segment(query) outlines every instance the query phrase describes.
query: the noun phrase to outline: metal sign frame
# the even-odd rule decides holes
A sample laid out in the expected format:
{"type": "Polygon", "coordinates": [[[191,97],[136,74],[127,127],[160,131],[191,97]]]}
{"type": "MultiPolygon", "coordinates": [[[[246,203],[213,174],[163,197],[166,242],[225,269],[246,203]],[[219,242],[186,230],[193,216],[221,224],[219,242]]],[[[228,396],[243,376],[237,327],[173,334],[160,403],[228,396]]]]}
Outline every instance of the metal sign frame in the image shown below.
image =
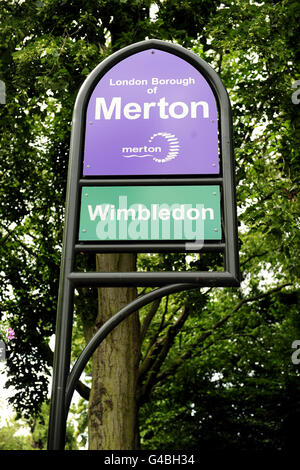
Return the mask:
{"type": "MultiPolygon", "coordinates": [[[[162,295],[166,288],[181,290],[206,286],[221,287],[238,287],[240,282],[234,168],[232,122],[230,101],[226,89],[216,72],[204,61],[195,54],[179,46],[159,40],[152,39],[131,45],[113,54],[98,65],[85,80],[76,99],[73,116],[67,189],[65,223],[57,312],[57,325],[48,446],[49,450],[63,449],[68,403],[66,396],[66,388],[69,375],[70,363],[74,292],[75,288],[84,286],[95,287],[150,286],[161,287],[162,293],[158,290],[157,295],[162,295]],[[209,84],[214,94],[217,104],[219,116],[220,154],[220,174],[216,176],[200,176],[196,177],[186,176],[136,177],[124,178],[112,177],[100,178],[82,177],[85,124],[87,105],[93,89],[106,72],[119,62],[131,55],[148,49],[157,49],[171,53],[188,62],[202,74],[209,84]],[[78,243],[78,230],[80,207],[80,193],[83,186],[143,185],[219,185],[222,193],[222,220],[224,239],[216,242],[192,243],[188,246],[183,242],[147,243],[143,242],[125,243],[78,243]],[[102,253],[139,252],[168,252],[222,252],[224,256],[224,271],[212,272],[192,271],[178,272],[75,272],[76,254],[84,252],[102,253]]],[[[73,374],[73,388],[76,381],[73,374]]]]}

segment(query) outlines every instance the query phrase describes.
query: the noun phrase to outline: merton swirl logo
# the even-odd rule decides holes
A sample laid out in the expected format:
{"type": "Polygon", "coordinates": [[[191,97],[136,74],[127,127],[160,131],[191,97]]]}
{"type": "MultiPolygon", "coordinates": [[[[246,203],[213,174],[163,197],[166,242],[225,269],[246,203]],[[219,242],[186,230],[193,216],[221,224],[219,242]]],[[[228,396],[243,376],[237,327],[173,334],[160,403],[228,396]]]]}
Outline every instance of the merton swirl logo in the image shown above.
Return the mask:
{"type": "Polygon", "coordinates": [[[122,157],[127,158],[145,158],[149,157],[153,159],[153,161],[159,164],[163,164],[175,159],[178,155],[180,150],[180,146],[178,138],[174,134],[166,132],[159,132],[153,134],[149,139],[146,145],[142,146],[132,146],[122,147],[122,157]]]}

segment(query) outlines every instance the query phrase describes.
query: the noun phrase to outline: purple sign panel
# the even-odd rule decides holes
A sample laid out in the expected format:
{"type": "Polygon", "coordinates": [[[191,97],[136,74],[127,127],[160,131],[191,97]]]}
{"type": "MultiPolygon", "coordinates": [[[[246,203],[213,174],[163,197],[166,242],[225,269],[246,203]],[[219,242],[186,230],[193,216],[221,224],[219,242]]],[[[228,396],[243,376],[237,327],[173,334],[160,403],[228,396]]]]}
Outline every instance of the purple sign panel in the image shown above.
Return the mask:
{"type": "Polygon", "coordinates": [[[218,121],[216,101],[208,83],[199,71],[186,61],[171,53],[155,49],[149,49],[129,56],[115,65],[100,79],[91,96],[88,104],[86,120],[83,175],[88,176],[183,175],[203,175],[219,173],[218,140],[218,121]]]}

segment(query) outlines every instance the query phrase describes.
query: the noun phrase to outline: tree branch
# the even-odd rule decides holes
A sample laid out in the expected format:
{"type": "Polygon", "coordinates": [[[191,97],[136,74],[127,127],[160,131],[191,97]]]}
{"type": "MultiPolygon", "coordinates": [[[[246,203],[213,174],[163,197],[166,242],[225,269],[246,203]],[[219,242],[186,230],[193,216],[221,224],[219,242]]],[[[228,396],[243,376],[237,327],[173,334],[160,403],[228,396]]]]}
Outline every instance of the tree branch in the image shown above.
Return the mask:
{"type": "MultiPolygon", "coordinates": [[[[159,334],[162,330],[162,321],[159,328],[153,336],[150,341],[150,343],[140,367],[139,372],[139,376],[144,376],[148,372],[155,360],[155,359],[161,350],[164,342],[168,334],[168,331],[172,328],[177,324],[181,317],[180,316],[175,324],[170,326],[169,329],[165,335],[159,337],[159,334]]],[[[181,307],[178,307],[173,314],[177,313],[181,307]]],[[[164,314],[167,311],[165,310],[164,314]]]]}
{"type": "MultiPolygon", "coordinates": [[[[14,230],[9,229],[6,227],[1,223],[2,224],[0,224],[3,229],[7,231],[7,234],[1,239],[1,243],[4,244],[5,244],[7,239],[10,237],[14,238],[15,241],[26,251],[31,255],[36,257],[36,253],[18,238],[18,237],[14,232],[14,230]]],[[[28,235],[31,236],[31,235],[32,234],[28,235]]]]}
{"type": "MultiPolygon", "coordinates": [[[[170,321],[166,323],[164,322],[167,311],[168,306],[168,302],[167,300],[160,324],[157,330],[152,336],[150,340],[150,343],[147,350],[145,354],[145,358],[149,356],[149,352],[151,351],[153,346],[155,345],[160,334],[164,329],[168,327],[168,323],[170,324],[170,321]]],[[[183,306],[179,306],[172,314],[172,316],[176,315],[176,314],[182,307],[183,306]]]]}
{"type": "Polygon", "coordinates": [[[141,342],[144,340],[146,333],[153,318],[157,311],[161,301],[161,299],[158,299],[153,302],[152,303],[150,308],[146,315],[141,327],[140,338],[141,338],[141,342]]]}
{"type": "Polygon", "coordinates": [[[90,396],[90,388],[84,384],[80,381],[78,381],[76,385],[75,390],[79,393],[81,397],[88,401],[90,396]]]}
{"type": "Polygon", "coordinates": [[[174,324],[169,327],[165,335],[157,339],[157,340],[153,345],[141,366],[139,372],[139,384],[147,374],[147,379],[140,391],[139,398],[143,397],[144,398],[148,396],[155,382],[155,379],[171,347],[178,332],[182,327],[188,317],[189,311],[188,307],[185,305],[180,316],[174,324]]]}
{"type": "MultiPolygon", "coordinates": [[[[80,381],[78,381],[75,388],[79,395],[86,400],[89,400],[90,390],[90,388],[80,381]]],[[[49,345],[45,345],[44,349],[44,353],[50,365],[53,366],[53,362],[54,354],[49,345]]]]}
{"type": "Polygon", "coordinates": [[[158,330],[157,334],[159,334],[164,328],[165,319],[168,309],[169,300],[169,296],[167,296],[164,310],[158,330]]]}
{"type": "MultiPolygon", "coordinates": [[[[151,376],[141,390],[139,396],[139,402],[140,404],[144,402],[150,394],[152,389],[157,383],[161,382],[170,376],[173,376],[181,365],[188,359],[196,355],[195,353],[199,347],[199,343],[203,343],[206,339],[212,335],[214,331],[218,329],[227,322],[229,318],[241,308],[244,304],[256,301],[273,294],[292,284],[290,283],[286,283],[274,288],[267,292],[241,300],[232,310],[232,311],[220,320],[209,330],[203,333],[193,345],[189,348],[170,366],[159,374],[158,373],[163,361],[160,361],[160,366],[158,370],[154,363],[153,371],[150,372],[151,376]],[[156,370],[156,375],[153,374],[156,370]]],[[[215,340],[203,348],[201,349],[201,353],[215,343],[215,340]]],[[[143,377],[141,374],[141,380],[143,377]]],[[[169,348],[170,350],[171,344],[169,348]]]]}
{"type": "Polygon", "coordinates": [[[242,262],[240,266],[242,267],[246,264],[252,259],[257,257],[261,257],[265,255],[266,253],[267,255],[267,251],[264,251],[264,252],[260,254],[256,254],[249,256],[246,260],[242,262]]]}

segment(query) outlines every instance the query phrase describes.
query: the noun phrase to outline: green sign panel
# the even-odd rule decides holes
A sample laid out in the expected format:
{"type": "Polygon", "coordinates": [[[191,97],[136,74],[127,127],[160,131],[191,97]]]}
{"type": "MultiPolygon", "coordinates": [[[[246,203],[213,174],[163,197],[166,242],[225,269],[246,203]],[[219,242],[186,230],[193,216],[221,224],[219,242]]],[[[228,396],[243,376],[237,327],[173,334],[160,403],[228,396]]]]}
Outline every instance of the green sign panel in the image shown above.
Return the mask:
{"type": "Polygon", "coordinates": [[[222,236],[220,209],[220,186],[182,186],[120,186],[98,187],[82,187],[79,235],[79,241],[117,241],[124,240],[128,241],[180,240],[220,240],[222,236]]]}

